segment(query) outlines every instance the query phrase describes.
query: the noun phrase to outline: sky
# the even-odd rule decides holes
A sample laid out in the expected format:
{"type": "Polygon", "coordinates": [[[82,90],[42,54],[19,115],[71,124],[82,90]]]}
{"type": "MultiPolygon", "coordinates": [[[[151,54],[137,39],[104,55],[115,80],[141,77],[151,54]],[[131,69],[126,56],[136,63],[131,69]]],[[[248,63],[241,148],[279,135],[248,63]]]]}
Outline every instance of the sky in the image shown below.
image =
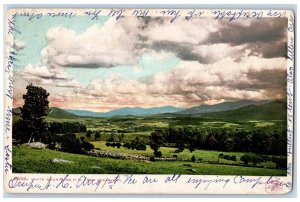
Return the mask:
{"type": "Polygon", "coordinates": [[[192,18],[188,21],[184,17],[179,17],[171,24],[169,17],[123,17],[117,20],[103,16],[93,22],[89,17],[79,16],[71,18],[55,18],[44,16],[39,20],[29,20],[19,15],[15,20],[15,28],[21,31],[21,35],[15,32],[14,39],[17,55],[14,70],[14,107],[19,107],[23,105],[22,95],[26,93],[26,87],[29,83],[44,87],[50,94],[49,99],[51,107],[59,107],[65,109],[77,109],[103,112],[125,107],[142,107],[146,108],[168,106],[187,108],[204,104],[215,104],[227,101],[281,99],[286,97],[286,38],[287,18],[242,19],[234,21],[221,21],[206,17],[192,18]]]}

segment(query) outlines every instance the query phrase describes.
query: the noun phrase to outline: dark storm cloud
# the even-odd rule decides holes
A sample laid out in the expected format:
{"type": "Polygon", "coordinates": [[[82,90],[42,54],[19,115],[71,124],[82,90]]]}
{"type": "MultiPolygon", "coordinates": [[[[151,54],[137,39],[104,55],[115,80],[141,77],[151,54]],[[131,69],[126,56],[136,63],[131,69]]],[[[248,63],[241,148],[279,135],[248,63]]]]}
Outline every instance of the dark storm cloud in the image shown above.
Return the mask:
{"type": "Polygon", "coordinates": [[[240,89],[256,90],[263,89],[267,90],[270,89],[277,89],[275,90],[285,89],[286,83],[286,78],[287,74],[285,69],[269,69],[255,70],[251,69],[245,73],[245,77],[247,78],[246,82],[241,80],[237,80],[233,82],[228,83],[231,88],[240,89]]]}
{"type": "Polygon", "coordinates": [[[156,51],[167,51],[175,53],[176,56],[181,59],[187,61],[197,61],[203,64],[209,64],[213,63],[217,61],[212,55],[204,55],[200,53],[196,53],[195,50],[196,46],[186,43],[178,43],[170,41],[158,41],[160,42],[155,42],[153,43],[151,48],[155,50],[156,51]]]}
{"type": "Polygon", "coordinates": [[[281,57],[285,57],[285,56],[287,52],[287,45],[286,41],[277,41],[273,42],[264,42],[252,43],[247,46],[247,48],[251,50],[250,56],[251,55],[258,55],[262,54],[262,56],[266,58],[281,57]]]}
{"type": "Polygon", "coordinates": [[[233,46],[243,44],[248,44],[246,48],[251,51],[249,55],[261,55],[266,58],[285,57],[286,51],[286,36],[287,18],[265,18],[258,21],[253,19],[247,27],[245,24],[239,23],[232,23],[228,22],[224,24],[219,30],[213,33],[209,36],[205,42],[206,44],[223,43],[228,43],[233,46]]]}
{"type": "Polygon", "coordinates": [[[218,31],[214,32],[207,38],[206,43],[210,44],[213,43],[228,43],[237,45],[246,43],[261,42],[266,42],[279,41],[285,38],[286,36],[287,18],[264,18],[260,20],[252,20],[249,26],[245,26],[245,24],[241,23],[222,22],[223,25],[218,31]]]}
{"type": "MultiPolygon", "coordinates": [[[[192,45],[185,43],[186,44],[180,43],[178,43],[170,41],[161,41],[157,42],[154,42],[152,46],[153,49],[157,51],[161,51],[163,50],[172,52],[176,53],[177,57],[178,57],[183,60],[197,61],[203,58],[199,58],[199,55],[193,53],[193,49],[192,45]]],[[[205,61],[202,62],[205,63],[205,61]]]]}

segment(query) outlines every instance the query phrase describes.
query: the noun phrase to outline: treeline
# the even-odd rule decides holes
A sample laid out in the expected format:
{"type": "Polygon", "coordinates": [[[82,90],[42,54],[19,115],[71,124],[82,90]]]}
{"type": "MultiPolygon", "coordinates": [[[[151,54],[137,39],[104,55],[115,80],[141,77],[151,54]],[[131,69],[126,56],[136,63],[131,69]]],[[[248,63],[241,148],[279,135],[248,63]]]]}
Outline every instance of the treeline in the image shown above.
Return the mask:
{"type": "Polygon", "coordinates": [[[57,150],[70,153],[81,154],[85,154],[89,151],[93,149],[94,149],[94,145],[86,141],[76,138],[76,135],[71,133],[68,133],[64,134],[54,135],[52,141],[48,144],[48,148],[53,150],[57,150]]]}
{"type": "Polygon", "coordinates": [[[151,135],[151,143],[150,145],[156,154],[160,146],[169,146],[178,148],[178,153],[188,148],[191,152],[196,149],[200,149],[224,151],[249,152],[253,152],[259,154],[286,155],[287,148],[286,131],[281,131],[263,128],[264,129],[250,130],[241,129],[237,130],[221,128],[223,129],[211,128],[210,130],[194,127],[170,127],[168,128],[155,130],[151,135]]]}
{"type": "Polygon", "coordinates": [[[87,130],[86,126],[83,124],[76,122],[51,122],[48,131],[51,133],[61,134],[62,133],[73,133],[86,132],[87,130]]]}
{"type": "Polygon", "coordinates": [[[137,137],[136,138],[129,142],[126,142],[122,144],[119,142],[106,142],[106,146],[109,147],[115,147],[120,148],[122,146],[127,149],[136,150],[141,150],[145,151],[146,149],[147,148],[145,143],[137,137]]]}
{"type": "MultiPolygon", "coordinates": [[[[39,141],[47,144],[53,142],[53,140],[57,134],[76,133],[82,132],[86,132],[87,130],[86,126],[77,122],[52,122],[50,123],[46,123],[44,129],[39,131],[39,134],[32,140],[37,141],[39,141]]],[[[13,124],[13,138],[17,140],[21,143],[29,142],[28,141],[32,132],[30,131],[32,131],[31,127],[26,124],[21,120],[13,124]]]]}

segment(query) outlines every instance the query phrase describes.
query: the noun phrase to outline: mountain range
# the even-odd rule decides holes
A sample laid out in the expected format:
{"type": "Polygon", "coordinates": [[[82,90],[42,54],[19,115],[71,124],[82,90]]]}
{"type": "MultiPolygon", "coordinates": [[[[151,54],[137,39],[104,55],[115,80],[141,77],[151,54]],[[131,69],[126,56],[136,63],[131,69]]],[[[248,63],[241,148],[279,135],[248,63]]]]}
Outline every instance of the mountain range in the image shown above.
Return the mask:
{"type": "MultiPolygon", "coordinates": [[[[205,117],[212,118],[241,119],[286,119],[286,100],[268,100],[260,101],[240,100],[242,101],[230,102],[225,102],[213,105],[202,105],[186,109],[170,106],[150,108],[143,108],[137,107],[131,108],[127,107],[118,109],[103,113],[99,112],[95,112],[83,110],[76,110],[55,108],[51,108],[50,112],[48,116],[54,118],[61,118],[70,119],[82,117],[102,117],[104,118],[118,116],[150,116],[173,117],[182,116],[205,117]]],[[[15,108],[13,111],[15,115],[20,114],[20,108],[15,108]]]]}
{"type": "Polygon", "coordinates": [[[239,100],[241,101],[231,102],[225,102],[217,104],[211,105],[202,105],[194,107],[184,110],[175,113],[182,114],[198,114],[216,112],[227,111],[241,108],[247,106],[252,105],[256,105],[256,106],[265,104],[275,101],[273,100],[254,101],[248,100],[239,100]]]}
{"type": "Polygon", "coordinates": [[[178,112],[184,110],[184,108],[179,108],[171,106],[163,106],[165,107],[145,108],[137,107],[129,108],[131,107],[122,108],[103,113],[99,112],[94,112],[83,110],[72,110],[68,109],[64,111],[66,111],[74,114],[80,116],[100,117],[105,117],[122,116],[126,115],[139,116],[147,116],[151,115],[169,113],[173,113],[178,112]]]}

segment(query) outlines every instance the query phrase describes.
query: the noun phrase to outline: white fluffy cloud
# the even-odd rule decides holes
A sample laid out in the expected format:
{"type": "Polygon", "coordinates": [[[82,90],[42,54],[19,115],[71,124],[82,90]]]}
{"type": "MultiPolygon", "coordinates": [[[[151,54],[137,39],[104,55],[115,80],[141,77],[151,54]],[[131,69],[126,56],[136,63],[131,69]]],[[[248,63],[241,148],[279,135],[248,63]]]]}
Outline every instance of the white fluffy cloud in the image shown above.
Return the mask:
{"type": "Polygon", "coordinates": [[[208,37],[210,33],[215,32],[219,29],[220,23],[214,19],[192,18],[188,21],[185,20],[185,18],[179,18],[171,24],[169,18],[161,18],[159,23],[154,20],[150,21],[147,28],[146,28],[144,33],[147,37],[153,41],[171,41],[175,43],[181,43],[197,45],[205,41],[208,37]]]}
{"type": "Polygon", "coordinates": [[[110,102],[117,105],[128,106],[139,106],[143,107],[150,106],[155,106],[172,105],[185,107],[193,105],[218,103],[227,100],[251,99],[252,100],[278,99],[284,97],[285,81],[285,59],[281,58],[266,59],[254,56],[244,57],[238,62],[231,58],[224,59],[214,64],[201,64],[197,62],[188,61],[183,61],[170,71],[156,74],[146,82],[134,80],[124,80],[117,76],[113,76],[106,79],[96,79],[91,82],[88,87],[78,90],[77,93],[86,96],[91,96],[104,103],[110,102]],[[269,75],[259,75],[264,73],[269,75]],[[279,79],[274,82],[274,78],[279,79]]]}
{"type": "Polygon", "coordinates": [[[60,102],[72,108],[85,106],[90,109],[97,109],[101,106],[106,109],[111,109],[123,106],[139,106],[143,107],[171,105],[186,107],[202,104],[211,104],[229,100],[250,99],[268,99],[281,98],[285,97],[286,71],[286,61],[283,54],[286,37],[282,31],[287,23],[283,20],[264,19],[258,22],[252,20],[238,21],[230,23],[206,18],[193,18],[187,22],[184,18],[179,18],[172,23],[166,18],[145,18],[125,17],[118,20],[110,19],[101,26],[95,25],[79,34],[66,27],[54,27],[48,30],[46,38],[48,44],[41,52],[41,62],[36,65],[29,64],[16,74],[28,82],[59,87],[73,88],[77,99],[67,99],[66,95],[56,94],[52,101],[58,106],[60,102]],[[132,66],[131,73],[141,73],[144,67],[139,63],[144,53],[150,53],[156,55],[157,60],[171,54],[182,60],[178,65],[168,72],[158,72],[148,79],[138,80],[131,79],[125,80],[119,75],[114,75],[104,79],[97,78],[92,80],[88,86],[81,86],[71,75],[66,72],[65,68],[95,68],[111,68],[115,66],[132,66]]]}
{"type": "Polygon", "coordinates": [[[79,87],[79,83],[74,80],[72,76],[65,72],[61,67],[57,66],[53,66],[37,65],[35,66],[31,64],[28,64],[28,65],[24,67],[24,69],[17,71],[17,75],[29,83],[34,83],[40,85],[51,85],[63,87],[79,87]]]}
{"type": "Polygon", "coordinates": [[[48,45],[42,50],[42,59],[44,64],[51,64],[68,67],[86,67],[90,68],[103,67],[111,67],[117,65],[125,65],[137,63],[141,50],[138,48],[139,44],[139,39],[138,30],[140,23],[137,18],[128,18],[125,20],[121,19],[117,21],[115,20],[109,20],[101,27],[94,25],[81,34],[77,35],[74,31],[64,27],[55,27],[50,29],[47,34],[47,41],[48,45]]]}

